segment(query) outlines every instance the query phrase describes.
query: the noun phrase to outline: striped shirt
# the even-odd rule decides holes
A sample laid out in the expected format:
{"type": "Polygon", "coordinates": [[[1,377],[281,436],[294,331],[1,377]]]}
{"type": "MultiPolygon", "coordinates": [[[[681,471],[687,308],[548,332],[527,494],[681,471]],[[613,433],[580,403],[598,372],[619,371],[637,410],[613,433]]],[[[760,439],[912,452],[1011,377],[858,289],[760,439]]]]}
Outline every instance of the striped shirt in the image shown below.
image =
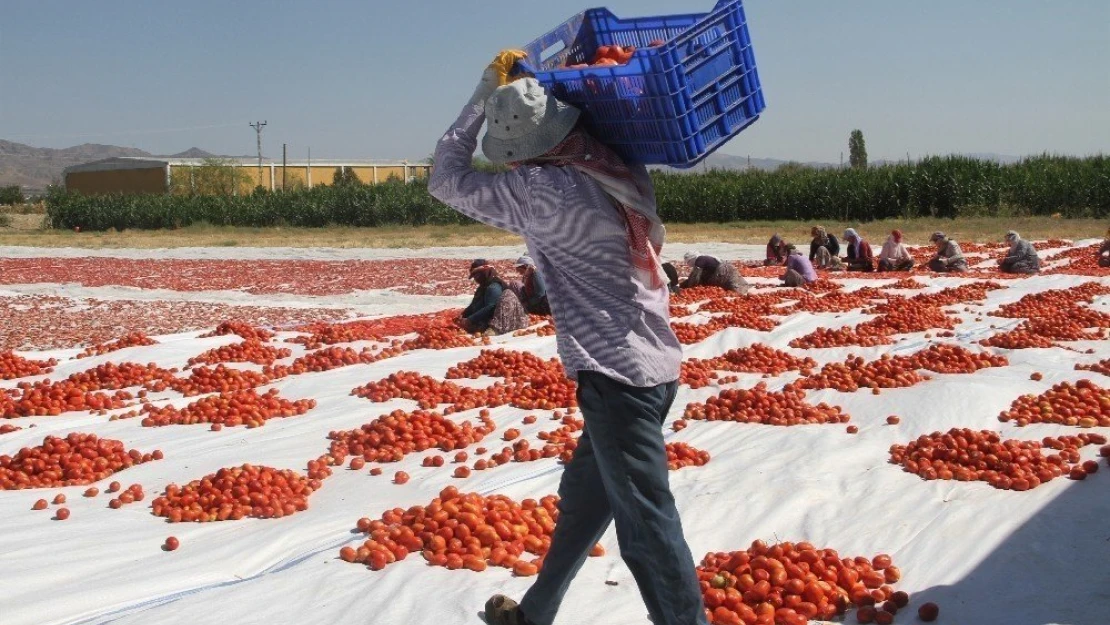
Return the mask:
{"type": "MultiPolygon", "coordinates": [[[[568,377],[576,380],[578,371],[594,371],[631,386],[648,387],[678,380],[682,349],[669,323],[669,293],[666,287],[653,290],[638,278],[632,262],[625,219],[594,180],[572,167],[526,165],[504,173],[492,174],[474,171],[471,164],[484,118],[481,105],[468,105],[437,146],[428,192],[445,204],[483,223],[521,235],[546,284],[556,330],[557,347],[568,377]]],[[[641,166],[630,167],[644,190],[652,188],[646,169],[641,166]]]]}

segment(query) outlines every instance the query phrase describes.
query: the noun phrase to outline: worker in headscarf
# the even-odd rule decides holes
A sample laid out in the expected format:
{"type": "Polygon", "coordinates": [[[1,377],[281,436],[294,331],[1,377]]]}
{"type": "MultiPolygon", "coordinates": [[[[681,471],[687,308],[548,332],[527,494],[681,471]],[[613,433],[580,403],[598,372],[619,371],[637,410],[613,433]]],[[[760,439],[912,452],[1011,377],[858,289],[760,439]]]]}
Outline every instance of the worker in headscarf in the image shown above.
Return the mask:
{"type": "Polygon", "coordinates": [[[1110,229],[1108,229],[1104,237],[1104,240],[1100,246],[1098,251],[1097,262],[1099,267],[1110,267],[1110,229]]]}
{"type": "Polygon", "coordinates": [[[662,268],[668,280],[668,289],[673,294],[679,292],[681,288],[679,275],[676,268],[673,263],[669,262],[662,263],[662,268]]]}
{"type": "Polygon", "coordinates": [[[471,263],[470,276],[478,285],[471,302],[461,314],[460,325],[469,332],[497,335],[522,329],[528,326],[528,316],[518,297],[499,276],[495,268],[484,259],[477,259],[471,263]]]}
{"type": "Polygon", "coordinates": [[[937,231],[929,238],[936,247],[936,252],[928,264],[929,269],[936,272],[963,272],[968,270],[968,264],[958,244],[941,231],[937,231]]]}
{"type": "Polygon", "coordinates": [[[788,245],[788,256],[785,273],[780,277],[783,281],[783,286],[790,287],[802,287],[814,282],[818,279],[816,272],[811,262],[793,245],[788,245]]]}
{"type": "Polygon", "coordinates": [[[515,268],[521,278],[521,288],[520,299],[528,313],[539,315],[550,315],[550,309],[546,287],[542,277],[536,268],[535,262],[529,255],[525,254],[516,261],[515,268]]]}
{"type": "Polygon", "coordinates": [[[814,226],[811,230],[812,240],[810,246],[809,260],[813,266],[832,271],[840,271],[844,269],[839,257],[840,246],[836,237],[828,233],[823,226],[814,226]]]}
{"type": "Polygon", "coordinates": [[[915,262],[903,242],[903,235],[901,231],[896,229],[891,232],[883,246],[880,255],[878,265],[879,271],[911,271],[915,262]]]}
{"type": "Polygon", "coordinates": [[[1021,238],[1016,231],[1009,231],[1004,239],[1009,246],[1006,256],[999,261],[1000,269],[1003,273],[1028,274],[1037,274],[1040,269],[1040,262],[1039,257],[1032,243],[1021,238]]]}
{"type": "Polygon", "coordinates": [[[766,254],[764,264],[766,266],[779,266],[784,265],[787,257],[786,248],[787,244],[783,238],[776,232],[769,241],[766,247],[766,254]]]}
{"type": "Polygon", "coordinates": [[[713,286],[746,295],[750,287],[734,265],[712,256],[700,254],[696,252],[689,252],[684,256],[684,260],[691,270],[688,276],[681,284],[682,288],[689,288],[697,286],[713,286]]]}
{"type": "Polygon", "coordinates": [[[874,262],[873,253],[869,243],[852,228],[847,228],[844,233],[844,237],[847,254],[846,261],[849,271],[871,272],[874,271],[874,262]]]}
{"type": "Polygon", "coordinates": [[[663,429],[678,390],[682,346],[670,325],[668,284],[660,260],[665,231],[657,207],[652,180],[644,165],[626,162],[609,146],[596,139],[579,120],[580,110],[553,97],[535,78],[507,78],[524,52],[505,50],[486,69],[474,94],[437,144],[428,192],[450,207],[481,222],[521,235],[546,283],[553,315],[559,357],[567,377],[577,382],[576,402],[586,425],[571,461],[563,467],[558,490],[560,513],[537,578],[519,603],[499,593],[486,601],[485,616],[490,625],[552,625],[569,586],[601,536],[614,522],[622,559],[634,577],[653,625],[707,625],[698,577],[671,488],[663,429]],[[495,174],[474,170],[473,157],[480,138],[486,158],[509,169],[495,174]]]}

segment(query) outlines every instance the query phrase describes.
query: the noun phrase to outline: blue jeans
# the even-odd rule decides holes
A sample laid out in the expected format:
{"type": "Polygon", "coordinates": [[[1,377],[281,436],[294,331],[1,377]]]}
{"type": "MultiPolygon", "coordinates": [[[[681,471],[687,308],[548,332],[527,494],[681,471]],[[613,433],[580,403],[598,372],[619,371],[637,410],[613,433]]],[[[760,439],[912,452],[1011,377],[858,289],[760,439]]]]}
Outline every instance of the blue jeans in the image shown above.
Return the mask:
{"type": "Polygon", "coordinates": [[[677,392],[677,382],[645,388],[627,386],[598,373],[581,371],[578,377],[577,399],[586,424],[571,462],[565,468],[559,488],[559,517],[544,564],[536,582],[521,600],[521,611],[534,625],[551,625],[570,583],[611,521],[615,521],[621,555],[635,578],[654,625],[706,625],[703,603],[692,557],[682,531],[679,515],[671,492],[662,427],[677,392]]]}

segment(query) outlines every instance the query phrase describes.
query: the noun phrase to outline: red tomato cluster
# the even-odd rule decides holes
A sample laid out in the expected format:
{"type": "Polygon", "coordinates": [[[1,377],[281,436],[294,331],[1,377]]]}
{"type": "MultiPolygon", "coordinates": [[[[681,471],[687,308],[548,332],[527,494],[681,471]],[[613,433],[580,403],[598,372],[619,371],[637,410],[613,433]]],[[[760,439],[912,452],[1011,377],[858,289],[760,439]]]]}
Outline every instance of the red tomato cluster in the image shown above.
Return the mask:
{"type": "MultiPolygon", "coordinates": [[[[491,565],[511,569],[518,576],[536,575],[550,546],[551,536],[558,518],[558,497],[548,496],[538,500],[527,499],[519,504],[505,496],[497,495],[487,497],[473,493],[460,493],[455,487],[447,487],[426,506],[415,506],[405,511],[399,508],[386,511],[379,520],[359,519],[357,528],[370,536],[360,547],[344,547],[339,554],[344,561],[364,564],[376,571],[419,551],[429,564],[454,570],[463,569],[482,571],[491,565]]],[[[604,550],[596,546],[590,555],[602,555],[604,550]]]]}
{"type": "Polygon", "coordinates": [[[132,332],[111,342],[90,346],[76,356],[78,358],[102,355],[130,347],[139,346],[149,346],[158,343],[141,332],[132,332]]]}
{"type": "Polygon", "coordinates": [[[631,59],[637,48],[633,45],[624,46],[616,45],[600,45],[596,51],[592,61],[588,63],[566,64],[562,67],[568,69],[583,69],[591,67],[595,67],[618,66],[627,64],[631,59]]]}
{"type": "Polygon", "coordinates": [[[1098,296],[1110,293],[1110,289],[1096,282],[1087,282],[1081,285],[1065,289],[1056,289],[1027,294],[1016,302],[1000,306],[997,310],[990,312],[992,316],[1008,318],[1038,318],[1045,317],[1050,318],[1058,316],[1061,310],[1067,310],[1075,307],[1080,302],[1090,303],[1098,296]]]}
{"type": "Polygon", "coordinates": [[[217,336],[236,335],[245,340],[265,342],[270,340],[275,336],[273,332],[253,325],[247,322],[238,320],[230,320],[219,323],[213,331],[200,335],[199,338],[208,338],[217,336]]]}
{"type": "Polygon", "coordinates": [[[214,392],[223,393],[254,388],[270,383],[276,378],[268,373],[228,367],[223,364],[218,364],[214,367],[199,367],[191,370],[189,378],[174,378],[169,384],[171,388],[187,397],[214,392]]]}
{"type": "Polygon", "coordinates": [[[17,394],[0,394],[0,418],[12,418],[28,416],[57,416],[65,412],[95,410],[101,414],[105,411],[124,407],[128,401],[134,398],[129,392],[118,390],[111,395],[103,393],[83,390],[82,384],[66,380],[55,382],[44,380],[33,385],[26,383],[20,383],[17,394]]]}
{"type": "Polygon", "coordinates": [[[811,619],[826,621],[845,614],[852,606],[858,607],[857,617],[860,623],[891,623],[896,612],[908,605],[910,595],[890,587],[901,579],[901,572],[888,555],[882,554],[870,559],[865,557],[843,558],[833,549],[818,549],[811,544],[786,542],[771,546],[756,540],[749,549],[743,551],[708,553],[697,568],[708,621],[714,625],[805,625],[811,619]]]}
{"type": "Polygon", "coordinates": [[[296,328],[300,331],[311,332],[309,336],[299,336],[288,340],[291,342],[304,344],[308,349],[316,349],[325,345],[366,340],[371,341],[382,341],[389,337],[395,337],[415,333],[433,326],[447,326],[458,314],[459,310],[447,310],[436,313],[417,315],[401,315],[369,320],[361,320],[330,324],[313,324],[296,328]]]}
{"type": "Polygon", "coordinates": [[[844,423],[851,418],[838,407],[821,403],[815,406],[805,402],[805,393],[793,384],[787,384],[781,392],[770,392],[762,382],[752,389],[726,389],[717,396],[709,398],[704,404],[698,403],[687,404],[683,418],[715,421],[722,420],[769,425],[788,426],[807,424],[844,423]]]}
{"type": "Polygon", "coordinates": [[[822,389],[831,388],[843,392],[854,392],[862,388],[869,388],[875,390],[883,388],[900,388],[909,387],[929,379],[916,372],[918,367],[915,359],[904,357],[892,357],[885,353],[878,361],[867,362],[861,357],[849,356],[844,363],[830,363],[824,366],[819,373],[814,373],[798,381],[799,387],[805,389],[822,389]]]}
{"type": "Polygon", "coordinates": [[[1100,435],[1082,434],[1078,436],[1046,437],[1042,443],[1010,439],[1004,440],[996,432],[954,428],[945,433],[935,432],[929,435],[924,435],[905,445],[893,445],[890,449],[891,462],[902,465],[906,472],[913,473],[925,480],[983,481],[998,489],[1021,491],[1029,490],[1062,475],[1068,475],[1076,466],[1082,470],[1078,449],[1089,444],[1105,443],[1106,438],[1100,435]],[[1041,451],[1046,448],[1059,452],[1046,456],[1041,451]]]}
{"type": "Polygon", "coordinates": [[[905,278],[898,280],[893,283],[885,285],[881,288],[892,289],[918,289],[925,288],[927,285],[913,278],[905,278]]]}
{"type": "Polygon", "coordinates": [[[444,324],[423,328],[417,331],[417,336],[404,342],[401,347],[405,350],[428,349],[438,350],[473,346],[478,344],[489,345],[489,337],[478,338],[453,325],[444,324]]]}
{"type": "Polygon", "coordinates": [[[932,344],[926,349],[916,352],[910,357],[914,362],[916,368],[929,370],[937,373],[948,374],[969,374],[984,368],[1008,366],[1009,362],[1006,357],[993,355],[983,352],[972,352],[958,345],[944,344],[932,344]]]}
{"type": "Polygon", "coordinates": [[[170,484],[162,495],[152,502],[153,515],[166,517],[171,522],[203,522],[237,520],[247,517],[260,518],[281,518],[308,509],[308,497],[322,485],[318,479],[307,478],[290,470],[280,470],[268,467],[245,464],[239,467],[223,468],[215,473],[181,486],[170,484]]]}
{"type": "Polygon", "coordinates": [[[264,367],[262,371],[275,379],[291,375],[297,375],[313,372],[321,372],[357,364],[369,364],[400,353],[397,348],[387,348],[378,352],[368,348],[357,351],[349,347],[333,346],[316,350],[296,359],[289,365],[278,365],[271,367],[264,367]]]}
{"type": "Polygon", "coordinates": [[[692,466],[703,466],[710,461],[710,454],[706,451],[697,449],[683,442],[666,443],[666,449],[668,460],[668,468],[673,471],[692,466]]]}
{"type": "Polygon", "coordinates": [[[546,443],[542,451],[545,458],[553,454],[559,456],[561,462],[565,464],[570,462],[577,447],[580,433],[585,427],[584,420],[576,418],[569,414],[561,417],[557,411],[554,418],[560,418],[563,426],[553,431],[540,432],[537,437],[546,443]]]}
{"type": "Polygon", "coordinates": [[[451,367],[444,376],[448,379],[476,379],[483,375],[511,380],[530,377],[537,374],[545,374],[553,372],[562,373],[562,368],[557,359],[544,360],[531,353],[501,349],[481,351],[478,357],[451,367]]]}
{"type": "Polygon", "coordinates": [[[922,293],[909,298],[909,302],[924,306],[941,307],[963,303],[982,302],[989,291],[1007,288],[1002,285],[992,281],[978,281],[969,283],[955,287],[946,288],[936,293],[922,293]]]}
{"type": "MultiPolygon", "coordinates": [[[[0,350],[57,349],[110,341],[118,337],[121,326],[152,336],[207,329],[231,315],[252,319],[257,323],[288,325],[314,321],[350,318],[354,312],[346,309],[318,308],[268,308],[178,300],[106,300],[66,298],[47,296],[0,297],[0,350]]],[[[7,278],[0,269],[0,283],[7,278]]]]}
{"type": "Polygon", "coordinates": [[[555,336],[557,332],[555,326],[549,322],[544,324],[517,331],[513,333],[513,337],[519,337],[531,335],[534,335],[542,337],[549,336],[555,336]]]}
{"type": "Polygon", "coordinates": [[[0,352],[0,380],[8,380],[51,373],[58,360],[52,359],[43,361],[31,360],[20,357],[10,351],[0,352]]]}
{"type": "Polygon", "coordinates": [[[743,297],[737,293],[713,286],[699,286],[695,287],[683,289],[678,293],[671,294],[670,299],[670,304],[686,305],[690,305],[711,300],[743,297]]]}
{"type": "Polygon", "coordinates": [[[214,364],[226,362],[248,362],[267,365],[271,364],[276,360],[291,356],[291,350],[284,348],[277,348],[256,339],[247,339],[242,342],[214,348],[188,360],[188,366],[199,364],[214,364]]]}
{"type": "Polygon", "coordinates": [[[786,313],[808,312],[813,313],[846,312],[869,306],[875,297],[871,292],[861,289],[853,292],[833,291],[819,297],[803,298],[793,306],[785,310],[786,313]]]}
{"type": "Polygon", "coordinates": [[[1110,358],[1108,358],[1092,364],[1075,364],[1075,370],[1087,370],[1096,372],[1110,377],[1110,358]]]}
{"type": "Polygon", "coordinates": [[[809,334],[795,339],[789,342],[790,347],[803,349],[854,346],[868,347],[891,344],[891,340],[885,336],[874,334],[862,335],[849,326],[833,330],[821,327],[809,334]]]}
{"type": "Polygon", "coordinates": [[[181,409],[170,406],[159,408],[144,405],[143,412],[149,414],[140,423],[145,427],[209,423],[232,427],[244,425],[249,428],[263,426],[267,419],[303,415],[317,405],[315,399],[288,400],[279,396],[277,389],[271,389],[264,395],[259,395],[253,388],[205,397],[181,409]]]}
{"type": "Polygon", "coordinates": [[[1055,346],[1055,342],[1049,338],[1034,332],[1027,326],[1020,326],[1007,332],[998,333],[978,342],[984,346],[1008,349],[1049,348],[1055,346]]]}
{"type": "Polygon", "coordinates": [[[733,349],[717,357],[710,359],[690,359],[682,362],[680,381],[694,388],[701,388],[707,386],[711,379],[717,379],[717,371],[760,373],[767,375],[778,375],[789,370],[800,370],[806,375],[818,364],[809,357],[800,358],[760,343],[756,343],[748,347],[733,349]]]}
{"type": "Polygon", "coordinates": [[[471,408],[486,405],[486,390],[463,387],[450,382],[443,382],[415,372],[400,371],[389,375],[383,379],[353,389],[351,394],[379,403],[398,398],[416,400],[420,408],[427,410],[442,404],[451,404],[455,406],[467,406],[471,408]]]}
{"type": "Polygon", "coordinates": [[[886,312],[875,318],[863,323],[856,327],[856,333],[863,335],[873,335],[886,336],[925,331],[933,329],[953,329],[958,320],[947,314],[938,306],[923,304],[912,304],[912,299],[908,302],[888,305],[886,312]]]}
{"type": "Polygon", "coordinates": [[[745,328],[766,332],[772,330],[778,325],[776,321],[767,317],[744,313],[733,313],[723,316],[716,316],[701,324],[677,323],[673,322],[671,326],[680,342],[684,344],[693,344],[699,342],[720,331],[730,327],[745,328]]]}
{"type": "Polygon", "coordinates": [[[1074,383],[1064,382],[1056,384],[1049,390],[1039,396],[1025,395],[1014,401],[1009,410],[1001,412],[998,418],[1001,422],[1015,421],[1018,426],[1024,426],[1030,423],[1051,423],[1088,428],[1093,427],[1110,427],[1110,392],[1085,379],[1074,383]]]}
{"type": "Polygon", "coordinates": [[[0,455],[0,489],[5,490],[70,486],[90,484],[129,467],[161,458],[162,452],[144,453],[133,449],[128,451],[121,441],[100,438],[93,434],[70,433],[63,438],[48,435],[40,446],[22,448],[14,456],[0,455]]]}
{"type": "MultiPolygon", "coordinates": [[[[133,484],[117,496],[109,501],[108,507],[112,509],[118,509],[125,505],[130,505],[145,498],[145,494],[140,484],[133,484]]],[[[112,493],[116,492],[120,490],[120,486],[118,482],[113,482],[110,488],[107,492],[112,493]]]]}
{"type": "Polygon", "coordinates": [[[478,413],[482,424],[475,426],[470,420],[459,423],[445,418],[442,414],[423,410],[412,412],[396,410],[354,430],[329,433],[328,438],[332,440],[329,453],[335,464],[342,464],[350,454],[371,462],[398,462],[408,454],[436,448],[446,452],[461,450],[491,434],[497,428],[486,409],[478,413]]]}

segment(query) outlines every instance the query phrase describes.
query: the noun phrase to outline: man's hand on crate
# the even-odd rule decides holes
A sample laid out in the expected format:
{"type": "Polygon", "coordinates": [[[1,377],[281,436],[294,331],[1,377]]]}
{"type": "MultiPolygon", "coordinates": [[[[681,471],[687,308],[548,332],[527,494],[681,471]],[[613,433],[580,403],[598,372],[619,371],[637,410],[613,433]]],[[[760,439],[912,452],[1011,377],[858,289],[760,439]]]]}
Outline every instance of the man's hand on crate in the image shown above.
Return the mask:
{"type": "Polygon", "coordinates": [[[511,81],[510,75],[516,62],[528,56],[524,51],[512,49],[505,49],[498,53],[484,71],[481,79],[470,100],[471,104],[484,104],[497,88],[506,84],[511,81]]]}

